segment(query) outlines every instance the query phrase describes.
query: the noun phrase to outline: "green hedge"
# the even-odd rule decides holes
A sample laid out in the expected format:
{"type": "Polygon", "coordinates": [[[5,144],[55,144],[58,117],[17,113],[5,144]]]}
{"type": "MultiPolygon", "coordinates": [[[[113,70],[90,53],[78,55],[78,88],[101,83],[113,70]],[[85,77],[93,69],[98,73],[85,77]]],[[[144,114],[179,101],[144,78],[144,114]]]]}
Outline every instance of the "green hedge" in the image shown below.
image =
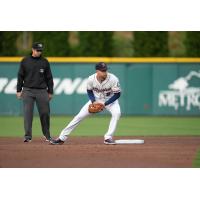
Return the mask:
{"type": "Polygon", "coordinates": [[[54,31],[48,32],[32,32],[34,42],[40,42],[44,43],[45,48],[44,53],[45,56],[69,56],[70,52],[70,48],[68,40],[69,32],[54,31]]]}
{"type": "Polygon", "coordinates": [[[187,36],[183,38],[177,38],[178,32],[172,35],[174,40],[180,39],[180,42],[175,41],[173,45],[170,45],[169,35],[167,31],[137,31],[133,32],[133,40],[122,37],[115,37],[114,31],[85,31],[77,32],[77,44],[74,46],[69,44],[69,36],[70,32],[64,31],[42,31],[28,32],[28,39],[26,49],[22,48],[23,43],[21,39],[24,32],[10,31],[0,31],[0,56],[23,56],[29,52],[31,47],[31,43],[35,41],[42,41],[45,45],[44,56],[97,56],[116,57],[120,56],[131,57],[131,56],[138,57],[168,57],[169,55],[176,56],[181,56],[177,53],[171,54],[169,53],[174,50],[172,48],[176,49],[176,45],[180,45],[179,52],[182,47],[184,50],[181,55],[185,57],[200,57],[200,31],[194,31],[184,32],[187,36]]]}
{"type": "Polygon", "coordinates": [[[134,40],[133,44],[134,52],[135,50],[134,56],[139,57],[167,57],[168,55],[168,32],[156,31],[150,32],[152,31],[140,31],[132,33],[134,34],[134,40]]]}
{"type": "Polygon", "coordinates": [[[7,31],[3,31],[5,32],[0,32],[0,56],[13,56],[17,55],[17,51],[16,42],[19,35],[19,32],[15,32],[14,30],[13,32],[7,31]]]}
{"type": "Polygon", "coordinates": [[[80,40],[79,46],[80,52],[80,56],[106,56],[110,57],[113,56],[113,32],[105,31],[107,32],[101,31],[86,31],[82,32],[79,32],[79,42],[80,40]]]}
{"type": "Polygon", "coordinates": [[[186,49],[186,53],[188,56],[189,57],[199,57],[200,55],[200,31],[195,31],[197,32],[187,32],[185,43],[186,49]]]}

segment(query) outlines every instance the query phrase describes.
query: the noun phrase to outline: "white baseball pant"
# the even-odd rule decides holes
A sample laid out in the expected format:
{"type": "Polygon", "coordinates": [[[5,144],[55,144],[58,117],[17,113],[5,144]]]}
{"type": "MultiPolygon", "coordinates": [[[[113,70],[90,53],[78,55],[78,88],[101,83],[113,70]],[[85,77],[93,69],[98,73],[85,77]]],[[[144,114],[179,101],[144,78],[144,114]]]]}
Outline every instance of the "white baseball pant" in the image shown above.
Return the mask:
{"type": "MultiPolygon", "coordinates": [[[[80,111],[73,119],[61,132],[59,138],[63,141],[65,141],[70,133],[78,126],[80,122],[88,116],[92,114],[88,112],[88,107],[91,102],[89,100],[82,108],[80,111]]],[[[104,139],[112,139],[114,133],[116,129],[117,123],[121,115],[120,107],[117,99],[116,101],[106,106],[105,109],[109,111],[111,114],[112,115],[107,133],[104,135],[104,139]]]]}

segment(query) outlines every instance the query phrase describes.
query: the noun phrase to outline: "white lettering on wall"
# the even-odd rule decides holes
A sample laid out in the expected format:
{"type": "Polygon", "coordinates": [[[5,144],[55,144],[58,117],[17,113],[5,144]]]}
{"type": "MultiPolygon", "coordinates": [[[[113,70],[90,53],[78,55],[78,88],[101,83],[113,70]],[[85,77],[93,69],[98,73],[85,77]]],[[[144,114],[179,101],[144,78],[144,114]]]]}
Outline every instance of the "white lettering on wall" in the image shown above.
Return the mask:
{"type": "MultiPolygon", "coordinates": [[[[71,95],[74,93],[81,94],[85,94],[87,93],[86,88],[87,83],[87,79],[83,79],[79,77],[78,77],[73,80],[69,78],[62,79],[58,78],[54,78],[54,94],[57,95],[62,94],[62,93],[66,95],[71,95]]],[[[7,78],[2,77],[1,79],[0,77],[0,93],[11,94],[15,94],[16,92],[17,77],[10,80],[7,78]]]]}

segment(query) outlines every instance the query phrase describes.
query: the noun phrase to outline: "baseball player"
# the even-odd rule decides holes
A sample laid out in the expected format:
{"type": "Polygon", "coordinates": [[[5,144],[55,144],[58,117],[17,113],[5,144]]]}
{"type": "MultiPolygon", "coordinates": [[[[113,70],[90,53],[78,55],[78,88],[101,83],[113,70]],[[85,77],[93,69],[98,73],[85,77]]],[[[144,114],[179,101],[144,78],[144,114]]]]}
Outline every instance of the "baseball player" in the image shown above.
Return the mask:
{"type": "Polygon", "coordinates": [[[93,106],[94,105],[99,103],[103,104],[102,109],[103,110],[104,109],[108,110],[111,114],[112,115],[107,133],[105,133],[104,138],[104,144],[116,144],[113,140],[113,135],[115,131],[117,124],[121,114],[120,107],[118,100],[120,96],[121,92],[119,81],[117,77],[113,74],[107,72],[108,68],[107,65],[103,62],[99,62],[101,63],[96,64],[95,69],[96,69],[96,73],[90,76],[89,76],[87,84],[87,92],[89,99],[89,101],[84,105],[80,111],[66,127],[61,131],[60,135],[56,140],[52,140],[50,143],[54,145],[60,145],[64,143],[67,139],[69,134],[76,128],[83,119],[92,114],[92,113],[89,112],[88,108],[92,101],[93,106]]]}

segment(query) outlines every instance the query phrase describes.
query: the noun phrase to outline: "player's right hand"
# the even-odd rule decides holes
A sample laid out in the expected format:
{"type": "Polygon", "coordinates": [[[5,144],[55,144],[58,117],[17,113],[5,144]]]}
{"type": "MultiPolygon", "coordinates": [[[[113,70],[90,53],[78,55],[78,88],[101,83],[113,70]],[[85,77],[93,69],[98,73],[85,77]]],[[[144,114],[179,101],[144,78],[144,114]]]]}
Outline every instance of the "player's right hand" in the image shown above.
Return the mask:
{"type": "Polygon", "coordinates": [[[18,99],[21,99],[22,93],[23,92],[17,92],[16,95],[18,99]]]}

